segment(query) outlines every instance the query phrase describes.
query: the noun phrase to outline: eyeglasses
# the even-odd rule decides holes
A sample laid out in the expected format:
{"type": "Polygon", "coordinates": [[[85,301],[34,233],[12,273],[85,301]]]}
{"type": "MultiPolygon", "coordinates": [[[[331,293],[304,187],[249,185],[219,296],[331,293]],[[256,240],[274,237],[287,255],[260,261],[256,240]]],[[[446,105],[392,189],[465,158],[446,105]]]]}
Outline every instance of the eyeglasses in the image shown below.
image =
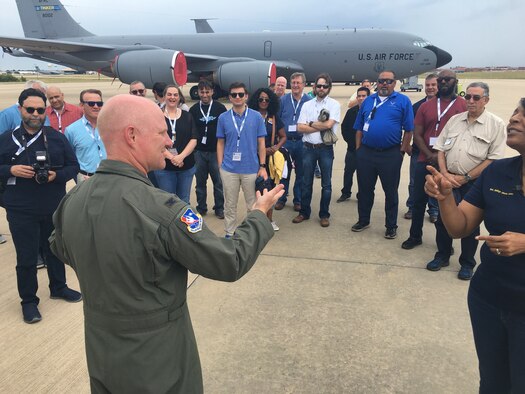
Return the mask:
{"type": "Polygon", "coordinates": [[[37,108],[33,107],[23,107],[29,114],[33,114],[35,111],[40,115],[44,114],[46,109],[41,107],[37,108]]]}
{"type": "Polygon", "coordinates": [[[377,80],[378,84],[387,84],[389,85],[394,83],[396,81],[393,79],[379,79],[377,80]]]}
{"type": "Polygon", "coordinates": [[[440,77],[438,78],[437,79],[437,83],[439,84],[443,82],[446,82],[447,83],[453,80],[457,80],[456,79],[455,77],[440,77]]]}
{"type": "Polygon", "coordinates": [[[246,93],[240,92],[241,93],[234,92],[229,95],[233,98],[238,98],[236,97],[243,98],[244,98],[245,94],[246,93]]]}
{"type": "Polygon", "coordinates": [[[315,86],[319,89],[323,88],[324,89],[329,89],[330,87],[330,85],[326,84],[318,84],[315,86]]]}
{"type": "Polygon", "coordinates": [[[268,102],[269,104],[270,100],[269,98],[259,98],[258,101],[260,103],[264,102],[268,102]]]}
{"type": "Polygon", "coordinates": [[[131,90],[130,93],[134,95],[143,95],[145,93],[145,89],[137,89],[135,90],[131,90]]]}
{"type": "Polygon", "coordinates": [[[96,104],[98,107],[102,107],[104,103],[103,101],[84,101],[81,103],[86,104],[91,107],[94,107],[96,104]]]}
{"type": "Polygon", "coordinates": [[[465,100],[470,101],[472,98],[475,102],[476,101],[482,100],[480,99],[486,96],[476,95],[467,94],[464,96],[465,100]]]}

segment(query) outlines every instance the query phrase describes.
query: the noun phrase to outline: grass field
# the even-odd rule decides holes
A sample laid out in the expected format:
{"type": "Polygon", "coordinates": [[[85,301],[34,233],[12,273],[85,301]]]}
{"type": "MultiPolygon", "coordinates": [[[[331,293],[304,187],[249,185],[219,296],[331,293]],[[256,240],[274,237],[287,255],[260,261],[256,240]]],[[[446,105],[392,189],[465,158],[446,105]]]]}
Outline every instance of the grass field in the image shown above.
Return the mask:
{"type": "Polygon", "coordinates": [[[458,73],[458,78],[465,79],[483,79],[481,80],[490,79],[525,79],[525,70],[518,70],[514,71],[496,71],[476,72],[472,72],[458,73]]]}

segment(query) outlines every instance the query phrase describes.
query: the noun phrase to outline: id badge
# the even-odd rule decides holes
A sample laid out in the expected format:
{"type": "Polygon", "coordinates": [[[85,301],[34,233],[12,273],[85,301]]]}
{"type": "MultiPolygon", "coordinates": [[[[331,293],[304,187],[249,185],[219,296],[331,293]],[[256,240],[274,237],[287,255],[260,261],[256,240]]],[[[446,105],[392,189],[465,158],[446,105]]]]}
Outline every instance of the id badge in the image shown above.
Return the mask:
{"type": "Polygon", "coordinates": [[[16,177],[9,177],[7,181],[7,185],[16,185],[16,177]]]}
{"type": "Polygon", "coordinates": [[[296,132],[297,130],[297,126],[295,125],[289,125],[288,130],[290,132],[296,132]]]}
{"type": "Polygon", "coordinates": [[[176,148],[172,148],[168,149],[169,153],[171,153],[173,155],[178,155],[178,152],[176,148]]]}
{"type": "Polygon", "coordinates": [[[234,152],[233,155],[233,159],[231,160],[236,161],[241,161],[241,152],[234,152]]]}
{"type": "Polygon", "coordinates": [[[437,143],[438,137],[430,137],[429,141],[429,145],[432,147],[433,146],[437,143]]]}
{"type": "Polygon", "coordinates": [[[369,127],[369,124],[370,123],[366,122],[363,127],[363,131],[366,131],[364,132],[368,131],[369,127]]]}
{"type": "Polygon", "coordinates": [[[206,144],[207,138],[208,137],[204,136],[201,141],[201,142],[204,146],[206,144]]]}

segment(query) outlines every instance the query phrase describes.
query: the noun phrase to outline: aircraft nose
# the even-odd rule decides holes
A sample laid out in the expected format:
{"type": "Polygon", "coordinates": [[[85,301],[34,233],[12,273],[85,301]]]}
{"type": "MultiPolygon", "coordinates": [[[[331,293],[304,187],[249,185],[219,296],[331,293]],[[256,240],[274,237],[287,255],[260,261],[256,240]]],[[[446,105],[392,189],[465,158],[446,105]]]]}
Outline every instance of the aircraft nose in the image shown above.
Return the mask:
{"type": "Polygon", "coordinates": [[[449,63],[452,59],[452,56],[447,52],[435,46],[431,45],[432,46],[427,46],[426,48],[434,52],[436,56],[436,68],[438,68],[449,63]]]}

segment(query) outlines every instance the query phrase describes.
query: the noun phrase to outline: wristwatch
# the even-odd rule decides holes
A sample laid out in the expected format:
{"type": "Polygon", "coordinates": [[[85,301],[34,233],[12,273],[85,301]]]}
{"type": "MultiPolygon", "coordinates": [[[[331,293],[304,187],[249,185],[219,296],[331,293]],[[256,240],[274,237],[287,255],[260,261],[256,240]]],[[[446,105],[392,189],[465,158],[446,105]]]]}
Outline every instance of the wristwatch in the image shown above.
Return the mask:
{"type": "Polygon", "coordinates": [[[472,179],[471,177],[468,173],[464,175],[464,177],[466,181],[466,182],[470,182],[472,179]]]}
{"type": "Polygon", "coordinates": [[[262,163],[258,165],[262,168],[266,168],[266,164],[264,163],[262,163]]]}
{"type": "Polygon", "coordinates": [[[312,127],[312,124],[315,122],[311,121],[308,123],[309,127],[312,127]]]}

